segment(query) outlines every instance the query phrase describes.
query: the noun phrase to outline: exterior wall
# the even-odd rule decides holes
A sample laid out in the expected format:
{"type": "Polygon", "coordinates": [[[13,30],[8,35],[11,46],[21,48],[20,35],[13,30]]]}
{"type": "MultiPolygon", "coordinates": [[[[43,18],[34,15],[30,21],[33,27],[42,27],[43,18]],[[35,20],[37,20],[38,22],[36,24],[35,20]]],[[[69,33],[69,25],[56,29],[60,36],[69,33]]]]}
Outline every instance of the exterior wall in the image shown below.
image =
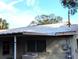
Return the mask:
{"type": "Polygon", "coordinates": [[[3,59],[2,52],[2,42],[0,40],[0,59],[3,59]]]}
{"type": "Polygon", "coordinates": [[[63,51],[63,45],[67,44],[66,43],[66,38],[68,41],[69,37],[64,37],[66,36],[62,37],[52,37],[47,39],[46,42],[46,53],[42,53],[38,55],[41,57],[36,58],[39,59],[65,59],[65,55],[66,56],[64,49],[63,51]],[[42,54],[43,55],[41,55],[41,54],[42,54]]]}
{"type": "MultiPolygon", "coordinates": [[[[76,41],[74,40],[78,37],[74,36],[62,36],[60,37],[35,37],[34,39],[45,39],[46,41],[46,52],[38,53],[36,54],[38,55],[37,59],[67,59],[66,56],[66,52],[67,51],[63,50],[66,45],[69,45],[67,46],[71,47],[71,52],[72,56],[71,54],[72,58],[73,59],[77,59],[77,52],[75,52],[75,48],[77,48],[76,41]]],[[[27,39],[19,38],[21,39],[17,39],[17,59],[21,59],[23,54],[24,56],[27,52],[27,47],[26,40],[28,39],[32,39],[34,38],[25,38],[27,39]]]]}
{"type": "Polygon", "coordinates": [[[27,48],[25,47],[27,47],[26,42],[26,40],[22,39],[17,39],[17,47],[16,45],[17,49],[17,59],[22,59],[22,55],[24,55],[26,51],[27,48]]]}
{"type": "Polygon", "coordinates": [[[66,37],[62,37],[58,38],[59,37],[53,38],[50,40],[51,39],[47,40],[47,52],[49,52],[48,56],[44,59],[67,59],[66,57],[67,53],[66,55],[66,51],[63,50],[63,45],[69,44],[68,45],[71,49],[71,55],[72,59],[78,59],[78,52],[76,51],[77,49],[77,43],[76,39],[78,38],[77,35],[73,35],[75,36],[66,37]]]}
{"type": "Polygon", "coordinates": [[[72,51],[72,55],[73,59],[78,59],[78,52],[77,41],[78,37],[79,36],[75,35],[71,38],[69,39],[71,39],[71,43],[72,51]],[[72,40],[72,38],[73,38],[73,39],[72,40]]]}
{"type": "Polygon", "coordinates": [[[49,52],[48,57],[45,58],[47,59],[65,59],[65,54],[62,48],[62,45],[65,44],[66,44],[66,42],[65,38],[60,37],[62,38],[55,37],[57,38],[52,38],[48,40],[47,41],[47,49],[46,47],[48,54],[49,52]]]}
{"type": "MultiPolygon", "coordinates": [[[[5,41],[5,39],[1,39],[0,37],[0,59],[7,59],[13,57],[13,47],[10,47],[10,54],[6,55],[3,55],[3,43],[1,42],[5,41]]],[[[11,40],[10,40],[11,42],[13,41],[11,40]]],[[[8,38],[7,40],[9,41],[8,38]]]]}
{"type": "MultiPolygon", "coordinates": [[[[42,39],[40,40],[45,39],[46,41],[46,52],[38,53],[36,54],[38,55],[37,59],[67,59],[65,57],[66,55],[64,50],[62,49],[64,48],[63,45],[69,44],[67,45],[71,47],[72,59],[78,59],[77,45],[76,39],[78,39],[77,35],[73,35],[75,36],[66,36],[62,37],[64,36],[58,37],[34,37],[26,38],[28,37],[23,38],[25,37],[21,38],[17,38],[17,47],[16,45],[17,49],[17,59],[22,59],[22,55],[25,55],[27,52],[27,45],[26,40],[29,39],[37,39],[39,40],[42,39]]],[[[0,38],[0,59],[7,59],[7,58],[12,56],[13,52],[12,50],[14,49],[11,47],[11,53],[8,55],[4,55],[6,56],[2,55],[2,50],[3,52],[2,48],[3,44],[2,46],[2,41],[5,40],[5,38],[3,39],[0,38]]],[[[9,40],[10,39],[12,42],[11,38],[10,38],[6,39],[7,40],[9,40]]]]}

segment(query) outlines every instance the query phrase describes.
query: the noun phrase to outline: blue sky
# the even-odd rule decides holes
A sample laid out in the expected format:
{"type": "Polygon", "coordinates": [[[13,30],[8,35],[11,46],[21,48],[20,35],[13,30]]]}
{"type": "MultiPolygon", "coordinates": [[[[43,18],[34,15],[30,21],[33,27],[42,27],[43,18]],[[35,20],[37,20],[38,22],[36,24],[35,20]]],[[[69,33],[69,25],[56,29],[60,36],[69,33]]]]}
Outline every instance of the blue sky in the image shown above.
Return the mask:
{"type": "MultiPolygon", "coordinates": [[[[0,17],[4,19],[6,19],[9,24],[9,25],[10,28],[14,28],[28,26],[33,19],[34,21],[35,16],[44,14],[48,15],[53,13],[54,14],[57,16],[59,16],[63,17],[63,21],[67,21],[67,8],[63,8],[63,6],[61,6],[60,1],[61,0],[0,0],[0,17]]],[[[77,23],[77,15],[78,17],[77,12],[76,14],[71,16],[71,23],[77,23]]]]}

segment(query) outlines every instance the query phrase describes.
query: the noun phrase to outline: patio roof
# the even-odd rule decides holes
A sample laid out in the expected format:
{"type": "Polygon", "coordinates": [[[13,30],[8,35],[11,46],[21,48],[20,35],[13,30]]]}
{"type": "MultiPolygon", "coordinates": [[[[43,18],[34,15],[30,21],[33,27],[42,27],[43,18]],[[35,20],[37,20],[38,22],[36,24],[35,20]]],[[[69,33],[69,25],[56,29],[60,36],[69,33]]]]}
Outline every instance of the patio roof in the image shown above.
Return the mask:
{"type": "Polygon", "coordinates": [[[38,25],[25,27],[17,28],[13,29],[9,29],[5,31],[0,32],[0,35],[15,34],[22,33],[24,35],[44,35],[53,36],[66,35],[70,35],[79,34],[77,33],[78,31],[78,25],[76,24],[71,24],[71,26],[69,28],[67,25],[60,23],[56,24],[52,24],[42,25],[38,25]]]}

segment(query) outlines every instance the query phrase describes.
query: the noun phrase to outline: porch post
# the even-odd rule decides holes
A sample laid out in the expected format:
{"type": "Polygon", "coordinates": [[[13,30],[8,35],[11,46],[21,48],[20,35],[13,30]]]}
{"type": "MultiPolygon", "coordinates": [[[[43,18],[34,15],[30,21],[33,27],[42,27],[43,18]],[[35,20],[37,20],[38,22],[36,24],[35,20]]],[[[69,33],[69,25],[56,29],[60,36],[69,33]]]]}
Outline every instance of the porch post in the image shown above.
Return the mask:
{"type": "Polygon", "coordinates": [[[16,59],[16,36],[14,36],[14,59],[16,59]]]}

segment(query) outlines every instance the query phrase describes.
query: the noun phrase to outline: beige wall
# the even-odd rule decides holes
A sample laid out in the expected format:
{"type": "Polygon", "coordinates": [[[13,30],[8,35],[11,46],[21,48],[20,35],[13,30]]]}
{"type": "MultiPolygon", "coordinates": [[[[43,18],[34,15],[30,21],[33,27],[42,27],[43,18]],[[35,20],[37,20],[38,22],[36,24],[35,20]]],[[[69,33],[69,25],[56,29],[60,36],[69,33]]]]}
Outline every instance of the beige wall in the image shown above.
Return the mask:
{"type": "Polygon", "coordinates": [[[71,39],[70,37],[71,41],[72,53],[73,59],[78,59],[78,54],[77,43],[78,36],[77,35],[73,36],[71,39]],[[73,39],[72,40],[72,38],[73,38],[73,39]]]}
{"type": "Polygon", "coordinates": [[[61,37],[57,38],[59,37],[52,38],[48,40],[47,41],[47,52],[49,52],[49,55],[44,59],[65,59],[65,55],[66,57],[65,52],[66,51],[64,51],[62,46],[66,44],[66,39],[67,41],[68,46],[70,46],[71,47],[72,59],[78,59],[78,55],[76,51],[77,49],[77,44],[76,39],[78,38],[76,34],[75,36],[65,37],[61,37]]]}
{"type": "MultiPolygon", "coordinates": [[[[76,46],[76,42],[73,41],[75,40],[74,36],[61,36],[61,37],[33,37],[32,39],[46,39],[46,50],[47,52],[46,53],[39,53],[39,56],[37,57],[37,59],[65,59],[65,57],[66,55],[65,55],[65,51],[63,50],[63,47],[61,46],[66,45],[66,40],[67,40],[67,44],[72,47],[72,52],[73,52],[73,50],[74,48],[77,48],[73,46],[76,46]],[[74,43],[74,44],[73,43],[74,43]],[[73,44],[73,45],[72,44],[73,44]]],[[[24,55],[25,53],[27,53],[27,45],[26,45],[26,40],[28,39],[27,37],[26,39],[22,39],[19,41],[18,46],[17,45],[18,49],[17,49],[17,57],[18,57],[18,59],[20,59],[22,57],[22,55],[24,55]],[[19,56],[21,56],[19,57],[19,56]],[[24,40],[24,41],[23,41],[24,40]],[[20,43],[20,44],[19,43],[20,43]]],[[[78,59],[75,56],[74,59],[78,59]]],[[[74,53],[72,53],[74,55],[75,52],[74,53]]],[[[77,56],[77,55],[76,56],[77,56]]]]}
{"type": "Polygon", "coordinates": [[[64,56],[65,58],[65,54],[62,48],[62,45],[65,44],[66,44],[65,38],[59,37],[61,38],[59,38],[55,37],[57,38],[52,38],[48,40],[47,41],[47,52],[49,52],[48,58],[47,56],[46,59],[65,59],[64,56]]]}

